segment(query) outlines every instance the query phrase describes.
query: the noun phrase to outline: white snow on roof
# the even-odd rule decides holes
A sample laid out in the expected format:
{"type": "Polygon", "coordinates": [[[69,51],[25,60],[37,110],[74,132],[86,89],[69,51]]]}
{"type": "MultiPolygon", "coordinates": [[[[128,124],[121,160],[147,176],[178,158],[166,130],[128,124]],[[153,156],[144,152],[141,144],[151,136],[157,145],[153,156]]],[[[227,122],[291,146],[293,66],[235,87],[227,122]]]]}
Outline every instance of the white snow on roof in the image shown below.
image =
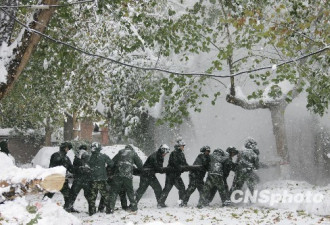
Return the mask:
{"type": "Polygon", "coordinates": [[[11,128],[2,128],[4,129],[0,129],[0,136],[9,136],[11,131],[13,131],[13,129],[11,128]]]}

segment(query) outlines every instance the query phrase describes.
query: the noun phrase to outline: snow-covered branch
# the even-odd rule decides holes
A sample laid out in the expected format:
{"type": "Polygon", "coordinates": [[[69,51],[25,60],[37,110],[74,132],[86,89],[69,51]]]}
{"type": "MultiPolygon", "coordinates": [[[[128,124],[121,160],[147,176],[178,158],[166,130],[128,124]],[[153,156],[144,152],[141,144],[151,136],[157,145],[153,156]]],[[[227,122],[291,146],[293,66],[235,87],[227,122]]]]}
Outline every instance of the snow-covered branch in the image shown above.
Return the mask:
{"type": "Polygon", "coordinates": [[[40,9],[49,9],[53,7],[66,7],[75,5],[88,3],[95,2],[95,0],[88,0],[84,1],[81,1],[64,4],[56,5],[49,5],[45,4],[35,5],[14,5],[4,6],[0,6],[0,8],[8,9],[11,8],[23,8],[40,9]]]}
{"type": "MultiPolygon", "coordinates": [[[[22,27],[26,28],[23,35],[22,40],[17,49],[15,49],[15,53],[10,58],[11,60],[2,66],[6,69],[7,75],[7,79],[6,83],[1,83],[0,88],[0,100],[11,90],[15,82],[18,78],[22,72],[30,58],[34,49],[37,45],[41,37],[40,36],[30,32],[30,29],[43,33],[55,10],[55,7],[50,9],[42,10],[37,10],[34,14],[35,20],[40,22],[33,22],[31,28],[25,25],[22,27]]],[[[11,15],[8,11],[0,7],[0,11],[2,15],[11,19],[12,20],[17,22],[16,16],[11,15]]],[[[43,0],[41,4],[56,4],[59,0],[43,0]]]]}
{"type": "MultiPolygon", "coordinates": [[[[250,101],[245,98],[237,97],[237,95],[235,96],[228,94],[227,93],[226,100],[226,101],[237,106],[239,106],[245,109],[249,110],[260,109],[265,109],[270,107],[264,103],[265,102],[254,100],[255,101],[250,101]]],[[[237,94],[237,89],[236,92],[237,94]]]]}
{"type": "MultiPolygon", "coordinates": [[[[40,35],[52,41],[70,48],[84,54],[89,56],[103,59],[119,65],[141,70],[148,71],[154,71],[163,72],[169,74],[188,76],[202,76],[211,77],[226,78],[238,76],[264,70],[274,69],[274,65],[256,68],[251,70],[246,70],[236,73],[229,75],[222,75],[205,73],[193,72],[180,72],[154,67],[146,67],[125,63],[115,59],[101,55],[92,53],[84,50],[82,48],[76,47],[70,44],[63,42],[34,29],[31,29],[27,26],[15,18],[15,21],[21,25],[29,29],[29,31],[40,35]]],[[[276,65],[278,67],[298,61],[323,52],[329,50],[330,46],[327,46],[323,48],[305,55],[303,55],[294,59],[289,60],[276,65]]]]}

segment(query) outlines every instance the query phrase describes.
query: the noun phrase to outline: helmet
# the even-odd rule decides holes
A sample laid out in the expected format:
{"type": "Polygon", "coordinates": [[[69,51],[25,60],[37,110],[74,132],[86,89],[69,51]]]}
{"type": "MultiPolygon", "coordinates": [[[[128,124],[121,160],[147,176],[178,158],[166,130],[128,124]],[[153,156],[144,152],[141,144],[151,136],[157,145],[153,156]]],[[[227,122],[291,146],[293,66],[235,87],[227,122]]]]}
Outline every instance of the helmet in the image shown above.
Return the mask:
{"type": "Polygon", "coordinates": [[[73,146],[72,146],[71,142],[64,142],[62,143],[61,143],[60,147],[60,151],[64,151],[66,147],[67,148],[72,149],[73,146]]]}
{"type": "Polygon", "coordinates": [[[222,156],[225,156],[225,152],[220,148],[216,148],[213,152],[214,154],[218,154],[222,156]]]}
{"type": "Polygon", "coordinates": [[[78,154],[78,158],[80,158],[80,159],[84,156],[82,155],[88,154],[86,150],[82,149],[81,149],[78,154]]]}
{"type": "Polygon", "coordinates": [[[186,145],[184,141],[182,139],[178,139],[176,145],[179,146],[185,146],[186,145]]]}
{"type": "Polygon", "coordinates": [[[133,146],[129,144],[125,146],[125,149],[134,150],[133,146]]]}
{"type": "Polygon", "coordinates": [[[98,142],[93,142],[91,145],[91,151],[94,152],[98,151],[99,153],[102,149],[101,144],[98,142]]]}
{"type": "Polygon", "coordinates": [[[233,154],[235,155],[238,154],[238,150],[234,147],[228,147],[226,150],[226,152],[230,154],[230,155],[233,154]]]}
{"type": "Polygon", "coordinates": [[[200,152],[204,152],[203,153],[207,151],[211,151],[210,147],[208,146],[203,146],[200,150],[200,152]]]}
{"type": "Polygon", "coordinates": [[[247,138],[244,145],[246,148],[252,149],[256,147],[257,143],[253,138],[247,138]]]}
{"type": "Polygon", "coordinates": [[[83,144],[82,143],[79,147],[79,150],[87,150],[87,145],[83,144]]]}
{"type": "Polygon", "coordinates": [[[162,153],[160,154],[166,154],[170,152],[170,148],[165,144],[163,144],[159,147],[159,151],[162,153]]]}

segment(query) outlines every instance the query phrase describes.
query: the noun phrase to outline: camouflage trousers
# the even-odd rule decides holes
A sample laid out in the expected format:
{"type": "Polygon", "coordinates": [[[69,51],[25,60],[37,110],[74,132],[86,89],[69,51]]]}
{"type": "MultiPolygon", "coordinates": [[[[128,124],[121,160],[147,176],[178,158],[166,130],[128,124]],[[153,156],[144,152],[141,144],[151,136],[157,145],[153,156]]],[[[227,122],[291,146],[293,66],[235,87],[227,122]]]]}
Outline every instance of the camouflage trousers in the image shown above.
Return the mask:
{"type": "Polygon", "coordinates": [[[106,210],[106,212],[110,212],[111,207],[110,209],[109,194],[109,187],[105,179],[100,181],[94,181],[90,182],[90,189],[89,194],[87,199],[89,207],[89,214],[92,215],[96,213],[96,205],[95,205],[98,193],[100,192],[101,196],[105,198],[105,203],[107,207],[106,210]]]}
{"type": "Polygon", "coordinates": [[[139,187],[136,192],[136,199],[137,203],[138,203],[149,186],[151,186],[154,191],[156,197],[157,203],[159,199],[162,192],[162,188],[156,176],[155,175],[151,175],[149,176],[141,176],[140,178],[140,182],[139,187]]]}
{"type": "MultiPolygon", "coordinates": [[[[121,204],[122,209],[126,210],[128,207],[126,194],[125,190],[122,190],[118,193],[120,198],[121,204]]],[[[101,212],[104,211],[105,205],[105,198],[102,196],[99,203],[98,210],[99,211],[101,212]]],[[[109,187],[111,184],[111,180],[108,181],[109,187]]],[[[109,195],[110,197],[110,193],[109,191],[109,195]]],[[[109,196],[109,200],[110,202],[110,198],[109,196]]]]}
{"type": "Polygon", "coordinates": [[[232,187],[230,191],[230,193],[231,193],[236,190],[241,190],[245,182],[246,184],[252,194],[257,183],[259,183],[259,179],[260,180],[258,176],[253,170],[248,170],[250,171],[237,171],[235,175],[232,187]]]}
{"type": "Polygon", "coordinates": [[[191,195],[196,189],[196,187],[198,191],[200,196],[203,194],[204,182],[203,177],[189,176],[189,184],[187,189],[183,198],[183,203],[185,206],[188,202],[191,195]]]}
{"type": "Polygon", "coordinates": [[[198,207],[201,207],[207,205],[209,202],[209,194],[211,191],[211,190],[215,188],[219,193],[221,197],[221,198],[223,205],[225,201],[229,200],[228,197],[229,196],[227,191],[226,191],[223,179],[223,176],[215,174],[209,174],[206,180],[205,185],[203,190],[203,194],[201,195],[198,203],[198,207]]]}
{"type": "MultiPolygon", "coordinates": [[[[65,181],[61,190],[59,191],[62,193],[64,200],[65,204],[64,204],[63,208],[67,210],[69,209],[70,199],[70,190],[69,183],[68,179],[65,179],[65,181]]],[[[55,193],[49,192],[45,194],[44,197],[47,196],[45,197],[51,198],[53,197],[55,193]]]]}
{"type": "Polygon", "coordinates": [[[179,191],[179,199],[182,201],[185,193],[185,186],[181,176],[174,176],[170,174],[167,174],[166,176],[165,185],[158,202],[158,204],[164,204],[168,195],[174,185],[179,191]]]}
{"type": "MultiPolygon", "coordinates": [[[[204,203],[207,205],[212,202],[217,192],[218,191],[216,187],[213,187],[208,194],[208,198],[207,196],[206,199],[208,202],[204,203]]],[[[230,199],[230,194],[228,185],[227,181],[227,177],[225,177],[223,176],[224,187],[226,192],[229,195],[225,197],[226,196],[221,196],[220,192],[219,194],[221,199],[230,199]]]]}
{"type": "Polygon", "coordinates": [[[137,203],[135,199],[135,196],[133,186],[133,179],[131,178],[124,177],[114,176],[111,182],[110,201],[110,208],[113,209],[114,209],[116,201],[118,195],[121,191],[125,191],[130,202],[131,209],[134,211],[138,210],[137,209],[137,203]]]}
{"type": "Polygon", "coordinates": [[[74,179],[71,187],[70,194],[70,202],[68,205],[69,209],[72,209],[75,201],[78,195],[81,190],[82,189],[83,189],[86,200],[88,200],[88,198],[90,195],[90,189],[89,182],[83,179],[81,179],[77,178],[79,179],[74,179]]]}

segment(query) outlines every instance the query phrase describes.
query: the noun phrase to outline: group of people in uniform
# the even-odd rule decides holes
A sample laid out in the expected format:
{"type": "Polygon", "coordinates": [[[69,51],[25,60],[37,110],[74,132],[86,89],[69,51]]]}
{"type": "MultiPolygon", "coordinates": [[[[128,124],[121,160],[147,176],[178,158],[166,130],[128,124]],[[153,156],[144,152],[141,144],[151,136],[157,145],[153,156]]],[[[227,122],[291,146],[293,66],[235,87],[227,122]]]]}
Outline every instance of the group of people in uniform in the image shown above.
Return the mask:
{"type": "MultiPolygon", "coordinates": [[[[213,199],[217,191],[219,192],[223,206],[231,205],[230,196],[233,191],[241,189],[245,182],[252,193],[258,179],[258,175],[254,171],[259,168],[259,152],[256,141],[252,138],[248,138],[245,143],[243,150],[238,150],[234,147],[230,147],[225,150],[217,148],[211,152],[210,146],[204,146],[200,149],[200,153],[197,157],[193,164],[194,168],[189,171],[189,182],[187,190],[181,176],[184,167],[189,168],[184,152],[185,144],[182,139],[178,140],[174,146],[174,150],[170,154],[170,149],[166,144],[162,144],[155,152],[148,156],[144,164],[132,145],[126,145],[124,149],[120,150],[112,159],[105,154],[101,153],[102,148],[101,144],[97,142],[93,142],[90,147],[90,151],[88,151],[88,146],[84,144],[80,145],[72,163],[66,154],[72,147],[71,142],[65,142],[60,145],[60,150],[52,155],[50,161],[50,167],[60,166],[64,166],[69,173],[73,174],[73,181],[70,189],[68,178],[65,182],[61,191],[64,197],[64,209],[70,212],[79,212],[72,207],[81,189],[84,189],[84,195],[88,203],[88,209],[89,215],[104,211],[109,214],[114,212],[116,200],[119,194],[122,208],[126,210],[136,211],[138,208],[138,203],[149,186],[151,186],[155,194],[158,209],[166,207],[166,200],[173,186],[177,188],[179,192],[180,206],[187,206],[191,194],[197,189],[200,196],[197,207],[201,208],[208,205],[213,199]],[[140,181],[138,189],[134,192],[133,183],[133,178],[135,171],[139,171],[140,181]],[[166,173],[165,185],[163,189],[155,173],[166,173]],[[230,171],[235,173],[233,183],[230,190],[227,181],[230,171]],[[168,166],[164,169],[163,165],[165,156],[169,153],[168,166]],[[99,192],[101,196],[98,208],[96,206],[96,200],[99,192]],[[128,198],[130,205],[126,204],[128,198]],[[206,173],[207,175],[205,182],[204,181],[206,173]],[[232,159],[237,156],[236,160],[232,159]]],[[[55,193],[46,193],[45,196],[51,198],[55,193]]]]}

